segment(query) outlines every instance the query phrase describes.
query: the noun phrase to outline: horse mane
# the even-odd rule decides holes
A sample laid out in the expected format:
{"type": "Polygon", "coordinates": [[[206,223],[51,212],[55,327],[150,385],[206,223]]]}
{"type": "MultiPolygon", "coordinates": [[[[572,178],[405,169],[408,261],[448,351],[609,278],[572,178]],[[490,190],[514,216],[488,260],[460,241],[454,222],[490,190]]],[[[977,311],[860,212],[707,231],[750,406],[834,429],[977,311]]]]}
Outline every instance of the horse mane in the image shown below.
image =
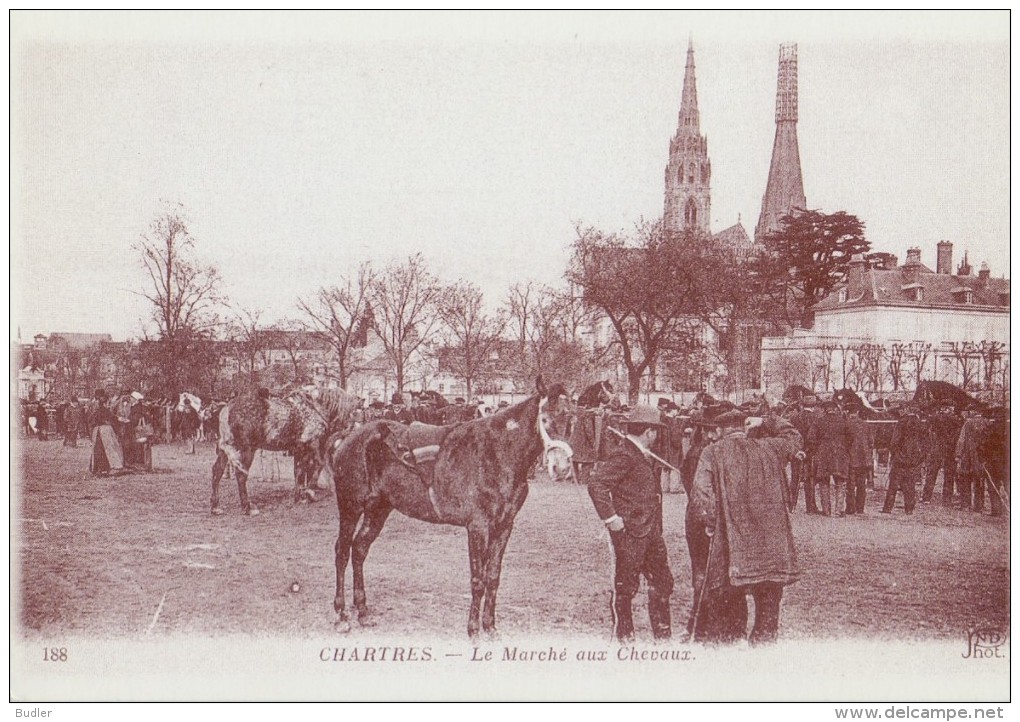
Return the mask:
{"type": "Polygon", "coordinates": [[[360,401],[357,397],[341,389],[334,388],[320,390],[317,402],[327,419],[333,422],[343,419],[349,418],[352,412],[358,408],[360,401]]]}

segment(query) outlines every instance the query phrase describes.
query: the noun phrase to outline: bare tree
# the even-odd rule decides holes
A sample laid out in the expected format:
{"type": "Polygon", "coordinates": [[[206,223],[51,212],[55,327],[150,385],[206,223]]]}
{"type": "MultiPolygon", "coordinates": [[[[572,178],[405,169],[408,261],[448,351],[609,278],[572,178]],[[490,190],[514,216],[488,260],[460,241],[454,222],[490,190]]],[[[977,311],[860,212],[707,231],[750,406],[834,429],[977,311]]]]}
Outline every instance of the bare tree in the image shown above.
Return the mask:
{"type": "Polygon", "coordinates": [[[984,340],[976,345],[976,349],[980,356],[983,364],[983,386],[985,390],[992,390],[995,384],[995,380],[997,372],[997,366],[1001,365],[1002,360],[1004,356],[1005,344],[992,340],[984,340]]]}
{"type": "Polygon", "coordinates": [[[911,363],[911,372],[915,388],[918,383],[924,379],[924,375],[928,360],[931,356],[933,348],[931,344],[918,341],[913,341],[905,347],[905,352],[907,357],[911,363]]]}
{"type": "Polygon", "coordinates": [[[437,307],[443,291],[437,279],[429,269],[421,253],[408,258],[406,262],[392,264],[382,273],[377,276],[371,286],[371,302],[375,317],[375,327],[382,342],[385,353],[393,365],[396,377],[396,391],[403,391],[407,367],[414,354],[428,341],[439,322],[437,307]]]}
{"type": "Polygon", "coordinates": [[[229,323],[228,332],[237,357],[241,371],[247,371],[249,383],[254,384],[258,382],[257,372],[260,367],[265,369],[271,361],[267,358],[268,350],[268,338],[260,323],[262,310],[238,309],[229,323]]]}
{"type": "Polygon", "coordinates": [[[691,324],[707,322],[710,315],[722,306],[725,292],[733,286],[722,280],[727,276],[726,266],[710,239],[690,234],[677,235],[666,233],[659,226],[645,225],[639,228],[636,242],[592,229],[578,229],[567,279],[582,289],[584,301],[605,315],[614,328],[628,376],[628,399],[632,404],[637,402],[643,376],[653,367],[662,352],[676,342],[676,336],[688,330],[691,324]]]}
{"type": "Polygon", "coordinates": [[[831,388],[832,362],[832,357],[836,347],[831,344],[822,343],[811,351],[812,368],[817,369],[817,373],[812,373],[812,391],[816,391],[814,383],[816,377],[822,383],[822,392],[826,392],[831,388]]]}
{"type": "Polygon", "coordinates": [[[892,391],[898,392],[903,385],[904,377],[904,365],[908,359],[909,346],[901,343],[894,343],[885,350],[886,370],[892,386],[892,391]]]}
{"type": "Polygon", "coordinates": [[[975,386],[981,365],[981,356],[977,345],[971,342],[949,342],[948,346],[958,374],[960,388],[970,390],[975,386]]]}
{"type": "Polygon", "coordinates": [[[494,350],[507,323],[507,317],[500,311],[493,315],[485,313],[483,293],[480,288],[468,282],[460,281],[446,288],[438,300],[438,313],[444,324],[448,339],[445,361],[455,376],[465,381],[468,398],[473,398],[473,387],[490,365],[489,360],[490,352],[494,350]]]}
{"type": "Polygon", "coordinates": [[[329,344],[336,356],[338,365],[338,380],[341,387],[346,389],[349,377],[352,372],[353,351],[357,347],[368,317],[372,314],[370,305],[375,286],[377,275],[369,263],[365,262],[360,265],[355,276],[341,279],[337,285],[320,288],[313,297],[298,300],[297,305],[304,315],[301,321],[304,327],[329,344]]]}
{"type": "Polygon", "coordinates": [[[134,245],[149,281],[139,294],[150,302],[152,319],[156,326],[156,339],[159,351],[160,384],[170,395],[179,391],[184,383],[199,384],[203,376],[209,374],[206,349],[212,332],[219,322],[216,312],[223,303],[220,274],[214,266],[201,264],[195,256],[195,241],[190,233],[182,204],[168,205],[154,219],[147,233],[134,245]]]}
{"type": "Polygon", "coordinates": [[[776,356],[769,361],[766,366],[766,376],[780,383],[784,389],[794,385],[806,385],[811,372],[811,361],[806,353],[785,353],[776,356]]]}

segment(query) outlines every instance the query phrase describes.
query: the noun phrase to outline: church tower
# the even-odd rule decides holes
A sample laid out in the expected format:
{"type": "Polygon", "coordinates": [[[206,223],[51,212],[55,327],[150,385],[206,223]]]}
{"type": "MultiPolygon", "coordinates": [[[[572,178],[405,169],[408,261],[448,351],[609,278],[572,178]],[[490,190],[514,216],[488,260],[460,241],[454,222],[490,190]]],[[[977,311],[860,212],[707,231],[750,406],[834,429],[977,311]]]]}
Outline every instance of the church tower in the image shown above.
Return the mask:
{"type": "Polygon", "coordinates": [[[689,41],[677,132],[670,141],[669,160],[665,170],[665,194],[663,224],[667,230],[682,231],[689,228],[708,233],[710,221],[710,188],[711,168],[707,151],[707,139],[701,135],[697,97],[693,44],[689,41]]]}
{"type": "Polygon", "coordinates": [[[776,108],[776,129],[770,169],[759,220],[755,230],[755,241],[760,243],[766,234],[781,227],[781,219],[795,208],[805,209],[807,204],[803,187],[797,135],[798,107],[797,60],[797,45],[792,42],[780,45],[776,108]]]}

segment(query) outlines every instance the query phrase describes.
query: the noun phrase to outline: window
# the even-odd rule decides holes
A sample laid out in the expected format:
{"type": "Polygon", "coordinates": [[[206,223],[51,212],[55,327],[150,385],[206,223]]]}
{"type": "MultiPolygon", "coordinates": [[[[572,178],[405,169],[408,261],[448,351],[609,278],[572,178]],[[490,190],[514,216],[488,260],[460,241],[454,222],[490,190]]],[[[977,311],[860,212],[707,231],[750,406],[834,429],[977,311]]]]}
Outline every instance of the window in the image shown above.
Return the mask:
{"type": "Polygon", "coordinates": [[[444,383],[440,383],[439,385],[438,383],[438,390],[441,394],[445,392],[445,385],[444,383]]]}
{"type": "Polygon", "coordinates": [[[846,288],[839,289],[838,298],[839,303],[845,303],[848,297],[848,293],[846,288]]]}

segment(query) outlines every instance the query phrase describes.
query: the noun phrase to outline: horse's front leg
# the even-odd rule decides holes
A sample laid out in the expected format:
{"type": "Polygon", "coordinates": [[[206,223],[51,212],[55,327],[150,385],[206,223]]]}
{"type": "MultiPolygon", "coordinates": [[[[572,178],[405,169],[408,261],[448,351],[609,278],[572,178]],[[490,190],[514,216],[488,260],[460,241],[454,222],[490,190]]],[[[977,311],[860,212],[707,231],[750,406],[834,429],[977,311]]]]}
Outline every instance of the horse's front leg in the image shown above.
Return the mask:
{"type": "Polygon", "coordinates": [[[479,524],[473,524],[468,526],[469,561],[471,574],[471,592],[472,596],[468,622],[468,634],[471,639],[477,638],[480,625],[479,621],[482,601],[486,586],[485,570],[489,547],[489,541],[491,533],[490,526],[488,522],[479,524]]]}
{"type": "Polygon", "coordinates": [[[229,463],[226,453],[221,449],[217,449],[217,456],[212,469],[212,486],[211,513],[214,515],[222,515],[223,512],[220,506],[219,499],[219,487],[222,476],[229,463]]]}
{"type": "Polygon", "coordinates": [[[485,564],[485,580],[484,603],[481,622],[482,630],[487,634],[492,635],[495,631],[495,612],[497,591],[500,583],[502,560],[513,526],[513,521],[511,520],[503,526],[497,529],[492,538],[485,564]]]}
{"type": "Polygon", "coordinates": [[[339,532],[335,547],[336,586],[333,606],[337,616],[334,626],[338,631],[345,632],[350,631],[350,618],[345,608],[345,577],[347,564],[351,554],[353,536],[360,514],[356,515],[340,515],[339,532]]]}
{"type": "Polygon", "coordinates": [[[371,545],[378,536],[392,508],[384,503],[380,502],[371,509],[366,509],[361,526],[354,537],[352,551],[353,585],[353,603],[358,615],[358,621],[363,626],[374,626],[374,622],[370,619],[365,590],[363,568],[364,563],[371,545]]]}
{"type": "Polygon", "coordinates": [[[255,450],[245,450],[241,452],[241,466],[235,469],[242,512],[243,513],[250,516],[258,516],[259,510],[250,502],[247,489],[248,472],[254,459],[255,450]]]}

